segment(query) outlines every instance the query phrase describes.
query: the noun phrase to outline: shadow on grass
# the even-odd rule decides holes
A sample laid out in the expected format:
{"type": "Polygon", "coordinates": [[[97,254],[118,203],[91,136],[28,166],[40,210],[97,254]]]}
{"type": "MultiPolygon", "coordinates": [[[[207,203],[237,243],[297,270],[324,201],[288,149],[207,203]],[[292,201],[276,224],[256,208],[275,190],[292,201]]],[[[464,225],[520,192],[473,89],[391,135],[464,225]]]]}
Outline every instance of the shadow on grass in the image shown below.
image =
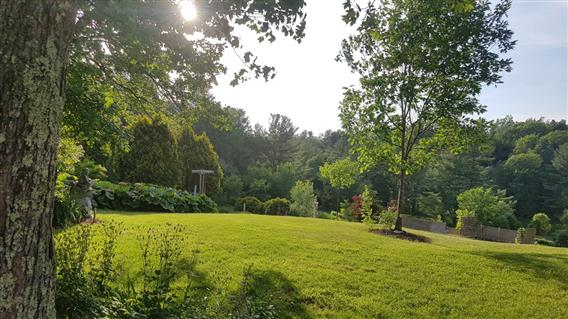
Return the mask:
{"type": "MultiPolygon", "coordinates": [[[[172,279],[171,278],[172,283],[177,282],[181,283],[182,288],[187,289],[186,285],[189,284],[189,289],[186,291],[176,291],[176,293],[187,293],[187,296],[193,298],[199,298],[205,296],[215,287],[213,283],[206,272],[200,271],[196,269],[196,260],[192,258],[183,257],[175,262],[172,279]]],[[[132,270],[128,272],[126,280],[130,290],[134,289],[134,290],[138,291],[146,285],[150,289],[156,282],[152,280],[156,275],[157,267],[154,260],[153,262],[147,270],[145,275],[142,269],[132,270]],[[145,278],[147,281],[145,284],[145,278]]],[[[178,286],[174,289],[180,289],[178,286]]],[[[121,268],[121,272],[125,271],[121,268]]]]}
{"type": "Polygon", "coordinates": [[[532,275],[536,278],[543,279],[549,281],[556,281],[566,288],[568,288],[568,255],[554,254],[514,253],[494,252],[490,252],[476,252],[472,254],[495,260],[499,262],[504,266],[514,271],[532,275]]]}
{"type": "Polygon", "coordinates": [[[278,318],[310,318],[310,317],[302,301],[300,293],[298,289],[283,273],[270,270],[258,270],[250,269],[245,272],[245,277],[236,295],[247,296],[252,307],[258,306],[262,307],[273,306],[278,318]]]}
{"type": "Polygon", "coordinates": [[[207,295],[210,290],[214,288],[214,284],[211,282],[207,273],[196,269],[197,262],[195,258],[182,257],[176,264],[177,272],[177,279],[183,279],[185,283],[189,282],[190,288],[186,293],[188,294],[187,297],[195,298],[199,298],[207,295]]]}
{"type": "MultiPolygon", "coordinates": [[[[206,300],[217,297],[215,294],[220,294],[228,297],[225,306],[230,308],[229,312],[233,313],[238,318],[310,318],[298,289],[283,273],[271,270],[261,270],[255,269],[251,266],[241,274],[232,278],[239,281],[237,290],[230,289],[226,282],[217,282],[218,277],[212,277],[207,273],[196,269],[197,261],[193,258],[182,258],[176,262],[176,279],[190,284],[183,293],[191,300],[206,300]]],[[[142,280],[142,274],[138,273],[135,280],[142,280]]]]}

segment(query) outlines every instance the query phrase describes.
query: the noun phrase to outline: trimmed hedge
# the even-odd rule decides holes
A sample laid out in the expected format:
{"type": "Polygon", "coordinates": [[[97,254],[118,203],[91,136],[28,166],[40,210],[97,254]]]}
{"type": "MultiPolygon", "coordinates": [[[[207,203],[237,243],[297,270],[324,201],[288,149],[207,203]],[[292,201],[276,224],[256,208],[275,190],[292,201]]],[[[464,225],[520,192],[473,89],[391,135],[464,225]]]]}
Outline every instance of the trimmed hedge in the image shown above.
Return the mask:
{"type": "Polygon", "coordinates": [[[266,214],[273,215],[287,215],[290,211],[290,202],[288,199],[282,198],[274,198],[269,200],[264,203],[264,209],[266,214]]]}
{"type": "Polygon", "coordinates": [[[115,184],[107,181],[95,181],[93,187],[95,190],[95,194],[94,198],[98,207],[107,209],[126,210],[149,211],[180,212],[218,212],[217,204],[207,196],[203,195],[194,195],[186,191],[151,184],[139,183],[132,184],[128,183],[115,184]]]}
{"type": "Polygon", "coordinates": [[[246,211],[252,213],[274,215],[288,215],[290,212],[290,200],[283,198],[276,198],[270,199],[265,202],[264,203],[257,198],[253,196],[247,196],[240,198],[235,201],[235,211],[241,211],[245,203],[246,205],[246,211]]]}
{"type": "Polygon", "coordinates": [[[566,230],[561,230],[557,232],[556,237],[556,245],[560,247],[568,247],[568,229],[564,229],[566,230]]]}
{"type": "Polygon", "coordinates": [[[253,196],[247,196],[237,199],[235,202],[235,210],[240,211],[242,210],[244,205],[246,205],[246,211],[254,213],[263,213],[264,211],[264,207],[262,202],[257,198],[253,196]]]}

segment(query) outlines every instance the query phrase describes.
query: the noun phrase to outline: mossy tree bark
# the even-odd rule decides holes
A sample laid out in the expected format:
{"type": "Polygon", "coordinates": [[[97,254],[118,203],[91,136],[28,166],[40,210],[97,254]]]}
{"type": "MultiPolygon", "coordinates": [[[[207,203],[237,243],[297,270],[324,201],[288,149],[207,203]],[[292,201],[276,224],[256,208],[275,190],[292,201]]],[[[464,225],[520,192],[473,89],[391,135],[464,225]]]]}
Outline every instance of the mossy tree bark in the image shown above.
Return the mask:
{"type": "Polygon", "coordinates": [[[51,225],[54,187],[56,175],[55,159],[63,107],[64,69],[77,12],[72,1],[60,0],[0,0],[0,246],[0,318],[55,318],[55,293],[54,258],[51,225]]]}

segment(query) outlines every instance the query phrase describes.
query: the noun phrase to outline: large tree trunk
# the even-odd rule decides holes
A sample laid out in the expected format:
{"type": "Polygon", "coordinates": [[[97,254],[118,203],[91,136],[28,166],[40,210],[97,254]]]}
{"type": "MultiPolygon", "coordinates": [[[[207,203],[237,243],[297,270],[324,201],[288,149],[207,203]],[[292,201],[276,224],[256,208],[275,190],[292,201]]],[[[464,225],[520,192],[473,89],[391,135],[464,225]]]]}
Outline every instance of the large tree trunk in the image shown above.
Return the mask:
{"type": "Polygon", "coordinates": [[[76,12],[71,1],[53,0],[20,1],[0,0],[0,306],[0,318],[55,318],[54,300],[55,294],[54,258],[51,226],[54,186],[56,176],[55,161],[63,107],[64,66],[67,60],[68,44],[72,36],[76,12]]]}

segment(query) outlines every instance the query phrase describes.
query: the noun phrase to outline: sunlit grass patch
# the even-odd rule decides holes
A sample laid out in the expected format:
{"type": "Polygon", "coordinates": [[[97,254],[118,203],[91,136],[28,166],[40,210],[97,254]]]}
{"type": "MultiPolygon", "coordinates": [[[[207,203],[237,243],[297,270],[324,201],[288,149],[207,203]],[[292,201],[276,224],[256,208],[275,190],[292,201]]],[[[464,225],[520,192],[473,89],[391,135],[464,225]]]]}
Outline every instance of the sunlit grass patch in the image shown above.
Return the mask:
{"type": "Polygon", "coordinates": [[[251,281],[259,296],[273,294],[269,302],[280,302],[280,309],[284,309],[288,317],[382,318],[568,318],[568,249],[476,241],[458,237],[417,231],[412,232],[430,239],[430,243],[412,242],[370,233],[366,225],[308,218],[270,216],[243,214],[162,214],[105,212],[99,214],[101,219],[119,221],[127,227],[118,241],[117,263],[123,267],[126,274],[134,275],[141,266],[140,251],[136,238],[137,234],[150,227],[165,227],[167,222],[183,225],[189,239],[183,253],[188,259],[197,250],[197,271],[213,284],[219,278],[228,278],[236,286],[246,269],[250,267],[251,281]]]}

